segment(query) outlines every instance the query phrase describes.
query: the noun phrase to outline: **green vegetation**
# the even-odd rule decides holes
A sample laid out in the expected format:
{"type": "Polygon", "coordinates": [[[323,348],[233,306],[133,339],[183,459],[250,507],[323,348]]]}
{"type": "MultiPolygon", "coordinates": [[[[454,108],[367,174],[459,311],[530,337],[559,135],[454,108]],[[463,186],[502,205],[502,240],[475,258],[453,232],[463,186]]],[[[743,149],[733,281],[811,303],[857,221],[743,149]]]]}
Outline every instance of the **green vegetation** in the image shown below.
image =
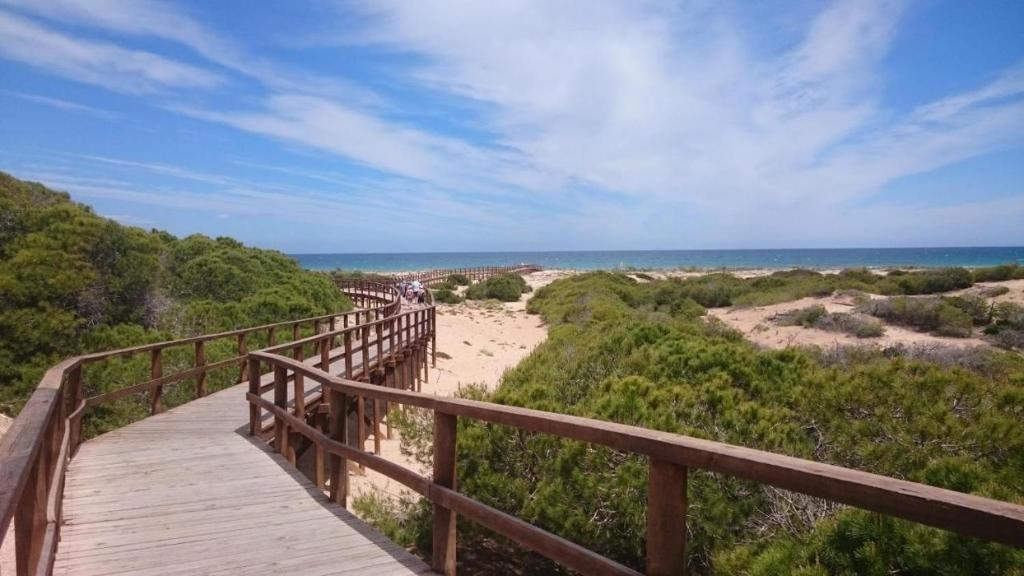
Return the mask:
{"type": "MultiPolygon", "coordinates": [[[[700,316],[701,302],[745,284],[717,276],[702,282],[657,281],[639,284],[620,274],[592,273],[561,280],[537,291],[527,306],[550,323],[549,339],[506,375],[493,395],[475,391],[474,398],[619,422],[783,453],[1014,502],[1024,502],[1024,430],[1018,424],[1024,413],[1024,358],[1010,353],[978,350],[942,356],[895,349],[761,350],[744,341],[738,333],[700,316]]],[[[691,470],[689,484],[689,561],[692,573],[773,575],[1022,574],[1024,552],[711,473],[691,470]]],[[[641,570],[644,556],[647,459],[581,443],[460,418],[458,462],[461,492],[641,570]]],[[[459,522],[460,542],[468,548],[493,537],[468,522],[459,522]]],[[[524,573],[552,573],[557,569],[542,563],[524,573]]],[[[418,525],[407,516],[427,513],[405,506],[406,525],[418,525]]],[[[970,315],[951,305],[959,313],[970,325],[970,315]]]]}
{"type": "Polygon", "coordinates": [[[1002,281],[1016,279],[1024,279],[1024,267],[1017,264],[1006,264],[987,268],[980,268],[973,271],[973,280],[976,282],[981,282],[1002,281]]]}
{"type": "Polygon", "coordinates": [[[903,325],[942,336],[957,337],[970,337],[973,333],[972,327],[981,327],[992,343],[1003,348],[1012,349],[1024,348],[1024,308],[1011,302],[994,304],[980,295],[964,294],[959,296],[943,297],[900,297],[867,301],[858,306],[858,310],[896,324],[903,325]]]}
{"type": "Polygon", "coordinates": [[[1005,302],[995,305],[992,309],[992,323],[985,328],[985,332],[997,346],[1010,349],[1024,350],[1024,307],[1010,302],[1005,302]]]}
{"type": "Polygon", "coordinates": [[[850,334],[860,338],[869,338],[878,337],[884,334],[884,326],[876,320],[866,318],[861,315],[842,313],[829,313],[821,304],[789,311],[776,317],[775,322],[781,325],[796,325],[806,327],[810,327],[833,332],[840,332],[850,334]]]}
{"type": "Polygon", "coordinates": [[[363,280],[391,284],[395,282],[395,278],[389,275],[372,272],[366,272],[358,270],[335,270],[330,272],[330,276],[336,281],[349,280],[363,280]]]}
{"type": "MultiPolygon", "coordinates": [[[[164,232],[127,227],[95,214],[89,207],[71,201],[67,195],[0,173],[0,410],[17,413],[46,368],[66,356],[347,310],[352,306],[325,275],[302,271],[294,261],[280,253],[248,248],[231,239],[196,236],[178,239],[164,232]]],[[[148,358],[111,360],[86,369],[85,381],[89,395],[148,380],[148,358]]],[[[93,410],[90,420],[99,429],[122,424],[144,412],[143,402],[133,398],[93,410]]],[[[171,350],[163,360],[165,373],[192,365],[191,349],[171,350]]],[[[213,344],[206,352],[209,363],[237,354],[232,341],[213,344]]],[[[188,383],[166,389],[166,404],[173,405],[189,396],[188,383]]],[[[210,390],[228,384],[238,374],[211,374],[210,390]]],[[[250,341],[250,349],[261,342],[250,341]]]]}
{"type": "Polygon", "coordinates": [[[494,299],[505,302],[513,302],[518,301],[521,295],[531,290],[522,276],[515,274],[502,274],[474,284],[468,288],[465,295],[468,300],[481,300],[494,299]]]}
{"type": "Polygon", "coordinates": [[[687,278],[674,278],[668,281],[678,286],[679,293],[708,308],[731,306],[760,306],[780,303],[807,297],[827,296],[841,290],[854,290],[868,293],[888,295],[911,295],[932,294],[970,287],[977,276],[986,277],[1024,274],[1024,269],[1009,265],[1000,267],[980,269],[972,272],[962,268],[950,268],[907,272],[895,271],[883,276],[866,269],[846,269],[837,274],[822,274],[816,271],[799,269],[774,272],[770,275],[744,279],[722,272],[687,278]],[[996,269],[1004,270],[993,274],[996,269]]]}
{"type": "Polygon", "coordinates": [[[433,300],[438,303],[455,304],[463,301],[463,299],[457,294],[450,289],[445,287],[439,288],[441,289],[432,290],[433,300]]]}
{"type": "Polygon", "coordinates": [[[446,283],[451,284],[458,286],[469,286],[472,282],[470,278],[465,275],[461,274],[452,274],[446,279],[446,283]]]}
{"type": "Polygon", "coordinates": [[[858,307],[861,311],[894,324],[908,326],[920,331],[929,332],[942,336],[963,338],[971,336],[973,322],[970,314],[941,298],[918,298],[896,297],[894,298],[873,300],[858,307]]]}

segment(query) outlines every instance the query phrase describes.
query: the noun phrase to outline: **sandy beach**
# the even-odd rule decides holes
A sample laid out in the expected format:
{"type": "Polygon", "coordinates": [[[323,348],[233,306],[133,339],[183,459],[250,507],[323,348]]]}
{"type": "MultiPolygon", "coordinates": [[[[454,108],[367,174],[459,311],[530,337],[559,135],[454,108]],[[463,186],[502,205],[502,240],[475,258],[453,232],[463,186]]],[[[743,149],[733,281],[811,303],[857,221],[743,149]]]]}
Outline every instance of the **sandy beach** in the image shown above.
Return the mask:
{"type": "MultiPolygon", "coordinates": [[[[463,385],[476,384],[492,389],[498,384],[504,371],[514,366],[547,337],[547,330],[539,316],[526,314],[526,302],[531,294],[524,294],[518,302],[505,303],[468,301],[457,304],[439,304],[437,314],[438,329],[437,334],[438,354],[437,367],[430,369],[428,381],[423,384],[422,393],[453,397],[463,385]]],[[[380,490],[394,497],[408,491],[404,486],[376,472],[367,469],[363,472],[354,472],[350,477],[350,488],[353,495],[359,495],[371,490],[380,490]]],[[[381,441],[381,456],[414,470],[429,475],[429,470],[423,470],[414,459],[401,453],[399,433],[394,429],[392,438],[381,441]]],[[[571,276],[578,272],[565,270],[547,270],[523,276],[534,291],[560,278],[571,276]]],[[[367,448],[372,447],[372,439],[367,442],[367,448]]]]}

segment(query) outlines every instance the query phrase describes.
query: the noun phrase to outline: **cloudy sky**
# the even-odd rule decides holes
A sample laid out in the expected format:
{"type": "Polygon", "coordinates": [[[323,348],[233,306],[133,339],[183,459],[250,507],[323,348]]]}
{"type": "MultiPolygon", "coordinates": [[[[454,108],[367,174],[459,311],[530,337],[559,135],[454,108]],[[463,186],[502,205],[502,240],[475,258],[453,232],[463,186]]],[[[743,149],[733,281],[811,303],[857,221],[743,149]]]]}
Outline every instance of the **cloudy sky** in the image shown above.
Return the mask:
{"type": "Polygon", "coordinates": [[[193,2],[98,0],[0,0],[0,170],[49,184],[125,223],[183,234],[231,235],[253,244],[296,252],[1001,245],[1024,245],[1024,2],[1005,0],[794,2],[415,1],[193,2]]]}

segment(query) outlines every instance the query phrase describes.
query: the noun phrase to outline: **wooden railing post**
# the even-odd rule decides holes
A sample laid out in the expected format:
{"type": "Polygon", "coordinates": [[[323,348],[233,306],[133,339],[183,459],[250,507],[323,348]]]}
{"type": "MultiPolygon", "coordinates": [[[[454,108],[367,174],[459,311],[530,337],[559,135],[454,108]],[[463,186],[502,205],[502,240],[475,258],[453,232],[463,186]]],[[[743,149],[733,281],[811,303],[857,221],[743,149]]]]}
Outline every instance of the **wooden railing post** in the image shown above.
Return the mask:
{"type": "Polygon", "coordinates": [[[237,355],[243,358],[240,364],[240,368],[238,380],[238,384],[248,379],[247,371],[248,361],[244,358],[247,354],[246,335],[248,334],[243,332],[237,335],[237,355]]]}
{"type": "MultiPolygon", "coordinates": [[[[454,490],[456,489],[456,464],[457,416],[434,411],[434,420],[433,483],[454,490]]],[[[434,504],[432,523],[432,569],[447,576],[454,576],[456,571],[456,524],[457,516],[455,512],[438,504],[434,504]]]]}
{"type": "MultiPolygon", "coordinates": [[[[162,377],[162,348],[156,348],[151,351],[151,369],[150,371],[151,379],[156,379],[162,377]]],[[[162,405],[161,400],[163,386],[156,386],[151,389],[151,414],[156,414],[162,411],[162,405]]]]}
{"type": "MultiPolygon", "coordinates": [[[[196,375],[196,397],[204,397],[207,393],[207,375],[205,367],[196,375]]],[[[204,341],[200,340],[195,343],[195,367],[204,367],[206,362],[205,357],[205,350],[204,341]]]]}
{"type": "Polygon", "coordinates": [[[362,359],[361,372],[362,376],[361,380],[368,382],[370,373],[370,360],[369,356],[370,350],[369,342],[370,327],[365,325],[360,330],[362,359]]]}
{"type": "Polygon", "coordinates": [[[276,328],[272,326],[268,328],[268,346],[272,347],[276,345],[276,328]]]}
{"type": "Polygon", "coordinates": [[[351,380],[353,376],[353,365],[352,336],[350,331],[346,331],[343,336],[344,354],[345,378],[351,380]]]}
{"type": "MultiPolygon", "coordinates": [[[[304,376],[298,372],[294,372],[293,376],[294,392],[294,413],[299,418],[305,418],[305,403],[304,376]]],[[[301,363],[304,359],[304,350],[301,344],[294,347],[293,356],[296,361],[301,363]]]]}
{"type": "Polygon", "coordinates": [[[31,574],[39,559],[45,530],[47,498],[46,475],[47,460],[44,446],[39,446],[39,451],[15,512],[14,522],[15,530],[15,552],[16,572],[19,576],[31,574]]]}
{"type": "Polygon", "coordinates": [[[648,576],[683,576],[686,571],[687,468],[679,464],[652,458],[649,467],[647,514],[647,553],[646,572],[648,576]]]}
{"type": "MultiPolygon", "coordinates": [[[[258,358],[249,357],[247,364],[247,368],[249,383],[249,393],[257,396],[261,396],[261,385],[260,362],[258,358]]],[[[261,407],[251,402],[249,407],[250,415],[250,422],[249,435],[254,436],[262,432],[261,419],[261,407]]]]}
{"type": "Polygon", "coordinates": [[[432,356],[431,361],[433,367],[436,367],[437,351],[437,337],[436,314],[436,309],[432,307],[430,311],[431,321],[431,352],[432,356]]]}
{"type": "Polygon", "coordinates": [[[379,322],[375,325],[376,341],[376,351],[377,351],[375,364],[378,369],[382,369],[384,360],[383,337],[383,323],[379,322]]]}
{"type": "MultiPolygon", "coordinates": [[[[346,445],[348,441],[347,408],[347,395],[331,388],[329,395],[330,421],[329,425],[331,439],[346,445]]],[[[347,459],[332,453],[330,457],[330,497],[333,502],[346,506],[347,504],[348,484],[347,459]]]]}
{"type": "Polygon", "coordinates": [[[320,349],[320,369],[325,372],[330,373],[330,362],[331,364],[330,356],[331,344],[333,337],[321,339],[319,343],[320,349]]]}
{"type": "MultiPolygon", "coordinates": [[[[283,410],[287,410],[287,399],[288,395],[287,384],[287,370],[283,367],[275,365],[273,369],[274,373],[274,401],[277,406],[283,410]]],[[[275,414],[274,435],[275,449],[278,453],[286,455],[287,451],[288,434],[285,419],[275,414]]]]}
{"type": "MultiPolygon", "coordinates": [[[[83,399],[82,365],[80,364],[73,367],[69,374],[67,384],[69,392],[70,400],[69,414],[75,412],[83,399]]],[[[83,416],[80,416],[71,423],[71,430],[69,430],[69,452],[73,455],[80,442],[83,416]]]]}

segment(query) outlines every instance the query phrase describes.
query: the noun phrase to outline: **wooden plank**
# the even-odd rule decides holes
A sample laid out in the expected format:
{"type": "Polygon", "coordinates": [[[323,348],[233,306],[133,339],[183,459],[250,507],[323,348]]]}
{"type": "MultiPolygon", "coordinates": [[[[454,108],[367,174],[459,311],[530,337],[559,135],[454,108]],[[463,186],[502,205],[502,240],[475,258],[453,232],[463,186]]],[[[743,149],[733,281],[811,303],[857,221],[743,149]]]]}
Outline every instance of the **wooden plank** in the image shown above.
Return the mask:
{"type": "MultiPolygon", "coordinates": [[[[154,575],[207,573],[287,574],[318,574],[348,572],[355,574],[418,574],[428,572],[428,565],[391,543],[336,504],[323,497],[314,484],[259,441],[237,433],[238,426],[246,427],[247,411],[242,406],[252,381],[204,397],[83,443],[78,457],[68,466],[64,500],[66,519],[52,573],[66,576],[116,574],[154,575]]],[[[284,409],[274,417],[288,417],[282,427],[305,433],[318,432],[284,409]]],[[[280,383],[282,369],[273,375],[280,383]]]]}
{"type": "Polygon", "coordinates": [[[656,459],[651,459],[649,466],[647,509],[646,555],[647,553],[646,572],[647,576],[684,576],[686,569],[686,554],[687,468],[674,463],[656,459]]]}
{"type": "MultiPolygon", "coordinates": [[[[456,450],[457,418],[451,415],[435,412],[434,416],[433,463],[433,484],[454,490],[456,486],[456,450]]],[[[436,502],[433,507],[432,530],[432,569],[447,576],[454,576],[456,572],[456,513],[449,508],[436,502]]]]}

